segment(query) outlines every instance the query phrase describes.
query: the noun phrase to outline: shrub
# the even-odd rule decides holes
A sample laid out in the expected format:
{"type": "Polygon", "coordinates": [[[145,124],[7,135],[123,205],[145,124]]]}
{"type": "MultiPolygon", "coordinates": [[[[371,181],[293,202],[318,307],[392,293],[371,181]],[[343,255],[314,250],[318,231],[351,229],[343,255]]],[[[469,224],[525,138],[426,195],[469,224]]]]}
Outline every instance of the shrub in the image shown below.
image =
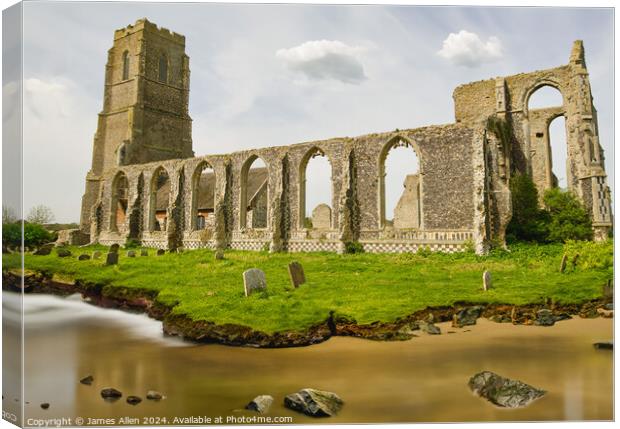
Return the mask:
{"type": "Polygon", "coordinates": [[[4,248],[8,246],[13,247],[17,247],[21,246],[22,233],[21,224],[19,223],[4,223],[2,233],[2,243],[4,248]]]}
{"type": "Polygon", "coordinates": [[[592,226],[590,217],[585,208],[575,195],[570,192],[563,191],[557,188],[553,188],[546,191],[544,197],[544,202],[548,216],[548,233],[547,240],[551,242],[564,242],[568,240],[588,240],[592,238],[592,226]]]}
{"type": "Polygon", "coordinates": [[[345,245],[345,253],[350,254],[364,253],[364,249],[362,244],[358,242],[354,241],[350,241],[352,242],[346,242],[345,245]]]}
{"type": "MultiPolygon", "coordinates": [[[[35,247],[55,240],[55,234],[48,231],[42,226],[38,224],[28,223],[25,222],[23,228],[24,247],[35,247]]],[[[4,246],[21,247],[22,233],[21,223],[11,223],[9,224],[3,224],[2,242],[4,246]]]]}
{"type": "Polygon", "coordinates": [[[512,197],[513,215],[506,232],[508,241],[530,241],[545,242],[548,235],[546,213],[539,208],[538,203],[538,193],[534,183],[528,175],[524,174],[517,174],[511,179],[510,186],[512,197]]]}
{"type": "Polygon", "coordinates": [[[601,242],[583,241],[567,240],[564,246],[564,251],[571,262],[578,254],[577,263],[578,267],[586,270],[593,269],[605,269],[613,271],[613,240],[608,240],[601,242]]]}

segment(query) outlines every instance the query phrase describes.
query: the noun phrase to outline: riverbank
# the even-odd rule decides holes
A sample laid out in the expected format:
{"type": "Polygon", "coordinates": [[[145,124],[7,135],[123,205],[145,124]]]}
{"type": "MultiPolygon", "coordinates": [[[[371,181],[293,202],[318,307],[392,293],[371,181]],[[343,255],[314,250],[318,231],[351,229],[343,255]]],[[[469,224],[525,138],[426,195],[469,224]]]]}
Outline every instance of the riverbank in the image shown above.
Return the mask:
{"type": "MultiPolygon", "coordinates": [[[[78,261],[74,255],[94,250],[73,248],[74,257],[60,258],[53,253],[48,256],[26,255],[27,274],[24,281],[26,293],[81,294],[94,305],[143,312],[162,322],[165,334],[181,336],[190,341],[261,347],[291,347],[320,343],[333,336],[348,336],[379,340],[406,340],[418,335],[423,321],[446,322],[470,308],[477,308],[475,316],[512,324],[547,324],[574,316],[593,318],[610,314],[611,297],[603,297],[603,286],[613,275],[612,268],[594,265],[604,259],[597,255],[594,261],[583,249],[558,246],[521,246],[508,253],[500,253],[484,258],[470,254],[448,255],[385,255],[271,254],[251,252],[227,252],[224,261],[214,260],[212,252],[201,250],[175,254],[130,258],[122,255],[118,266],[105,267],[101,260],[78,261]],[[249,267],[261,267],[267,274],[269,292],[243,297],[241,273],[249,267]],[[288,283],[286,267],[288,262],[295,259],[304,265],[308,282],[295,290],[288,283]],[[582,252],[574,266],[569,265],[563,274],[559,269],[562,256],[571,252],[582,252]],[[481,272],[486,269],[493,273],[493,288],[486,292],[481,289],[481,272]]],[[[12,260],[17,255],[4,255],[3,288],[18,291],[20,282],[12,260]]],[[[596,244],[594,252],[613,252],[610,244],[596,244]]]]}

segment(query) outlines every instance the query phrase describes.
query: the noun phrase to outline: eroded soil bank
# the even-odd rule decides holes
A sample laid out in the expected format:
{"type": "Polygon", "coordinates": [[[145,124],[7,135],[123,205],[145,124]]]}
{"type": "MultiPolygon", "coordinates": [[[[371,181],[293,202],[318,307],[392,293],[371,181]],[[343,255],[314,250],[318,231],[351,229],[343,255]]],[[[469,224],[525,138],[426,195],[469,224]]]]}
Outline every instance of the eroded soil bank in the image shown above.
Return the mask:
{"type": "MultiPolygon", "coordinates": [[[[57,278],[53,274],[29,272],[24,276],[24,293],[40,293],[64,296],[79,293],[91,304],[106,308],[114,308],[143,313],[162,322],[165,335],[179,336],[188,341],[229,345],[274,348],[304,346],[320,343],[334,336],[345,336],[388,341],[407,340],[419,335],[420,321],[431,320],[435,323],[453,321],[465,308],[480,307],[479,316],[500,323],[511,323],[517,325],[531,325],[540,323],[539,310],[547,309],[551,317],[558,321],[573,317],[592,318],[612,315],[611,311],[605,309],[613,300],[609,297],[577,304],[546,303],[525,305],[456,303],[452,306],[427,308],[389,322],[374,322],[370,324],[360,324],[348,317],[330,313],[323,322],[316,324],[301,332],[293,331],[266,333],[244,326],[232,324],[219,324],[202,320],[193,320],[185,315],[174,313],[174,306],[167,306],[157,301],[157,293],[152,291],[109,286],[57,278]]],[[[20,275],[10,271],[3,271],[3,289],[17,292],[21,291],[20,275]]]]}

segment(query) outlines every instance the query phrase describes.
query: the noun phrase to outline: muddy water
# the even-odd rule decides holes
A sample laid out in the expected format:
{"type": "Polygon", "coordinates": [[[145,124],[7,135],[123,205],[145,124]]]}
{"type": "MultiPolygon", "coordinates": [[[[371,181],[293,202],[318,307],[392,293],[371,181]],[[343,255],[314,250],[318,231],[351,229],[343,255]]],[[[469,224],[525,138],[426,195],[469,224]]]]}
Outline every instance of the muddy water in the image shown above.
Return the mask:
{"type": "MultiPolygon", "coordinates": [[[[272,349],[235,348],[215,345],[189,345],[177,340],[161,338],[161,324],[143,316],[92,307],[73,297],[26,296],[25,399],[25,418],[104,418],[143,417],[166,418],[169,425],[175,417],[205,416],[218,417],[253,415],[240,409],[257,394],[271,394],[276,400],[268,416],[292,416],[294,424],[318,421],[283,408],[283,396],[308,386],[336,392],[345,400],[345,406],[339,415],[329,419],[329,423],[362,422],[430,422],[548,420],[608,420],[613,418],[613,352],[593,349],[592,342],[612,339],[613,322],[608,319],[562,321],[553,327],[517,326],[493,323],[480,319],[478,325],[457,330],[441,323],[442,336],[422,335],[407,342],[380,342],[340,337],[306,348],[272,349]],[[467,386],[468,377],[481,370],[490,370],[549,391],[547,395],[523,410],[502,410],[471,394],[467,386]],[[134,407],[123,400],[111,403],[103,401],[98,391],[109,386],[119,389],[126,395],[145,396],[147,389],[162,391],[168,398],[159,402],[145,401],[134,407]],[[78,379],[91,374],[95,380],[92,386],[81,385],[78,379]],[[42,401],[52,404],[47,411],[40,408],[42,401]]],[[[14,297],[4,295],[5,317],[16,317],[14,297]]],[[[17,406],[10,392],[4,392],[5,409],[17,406]]],[[[19,335],[18,325],[9,323],[4,335],[19,335]]]]}

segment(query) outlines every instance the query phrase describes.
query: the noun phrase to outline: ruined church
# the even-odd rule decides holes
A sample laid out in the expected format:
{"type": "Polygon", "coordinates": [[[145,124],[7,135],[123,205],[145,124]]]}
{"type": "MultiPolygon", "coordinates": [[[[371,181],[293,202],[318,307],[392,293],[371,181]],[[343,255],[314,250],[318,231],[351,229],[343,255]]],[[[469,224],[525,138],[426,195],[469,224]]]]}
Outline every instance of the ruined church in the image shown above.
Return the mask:
{"type": "Polygon", "coordinates": [[[562,115],[566,123],[567,187],[585,204],[591,216],[595,239],[605,239],[612,228],[610,197],[582,41],[575,41],[567,64],[555,68],[480,81],[459,86],[454,90],[455,120],[453,124],[376,133],[357,137],[339,137],[278,147],[263,147],[226,154],[195,156],[192,147],[191,119],[188,110],[190,69],[184,37],[143,19],[116,31],[106,64],[104,98],[93,146],[92,166],[87,175],[82,205],[80,229],[71,235],[70,240],[105,244],[124,243],[131,238],[145,246],[169,249],[198,248],[285,251],[344,251],[352,245],[368,252],[414,252],[421,248],[452,253],[473,246],[478,253],[484,253],[493,245],[504,245],[505,230],[512,214],[509,180],[518,173],[531,175],[540,193],[558,184],[552,170],[549,123],[562,115]],[[386,216],[385,160],[394,147],[405,147],[415,152],[419,163],[416,173],[406,176],[393,219],[386,216]],[[306,208],[306,168],[310,159],[319,156],[326,157],[331,167],[331,203],[306,208]],[[545,85],[559,90],[563,100],[561,105],[540,109],[528,109],[528,102],[533,93],[545,85]]]}

